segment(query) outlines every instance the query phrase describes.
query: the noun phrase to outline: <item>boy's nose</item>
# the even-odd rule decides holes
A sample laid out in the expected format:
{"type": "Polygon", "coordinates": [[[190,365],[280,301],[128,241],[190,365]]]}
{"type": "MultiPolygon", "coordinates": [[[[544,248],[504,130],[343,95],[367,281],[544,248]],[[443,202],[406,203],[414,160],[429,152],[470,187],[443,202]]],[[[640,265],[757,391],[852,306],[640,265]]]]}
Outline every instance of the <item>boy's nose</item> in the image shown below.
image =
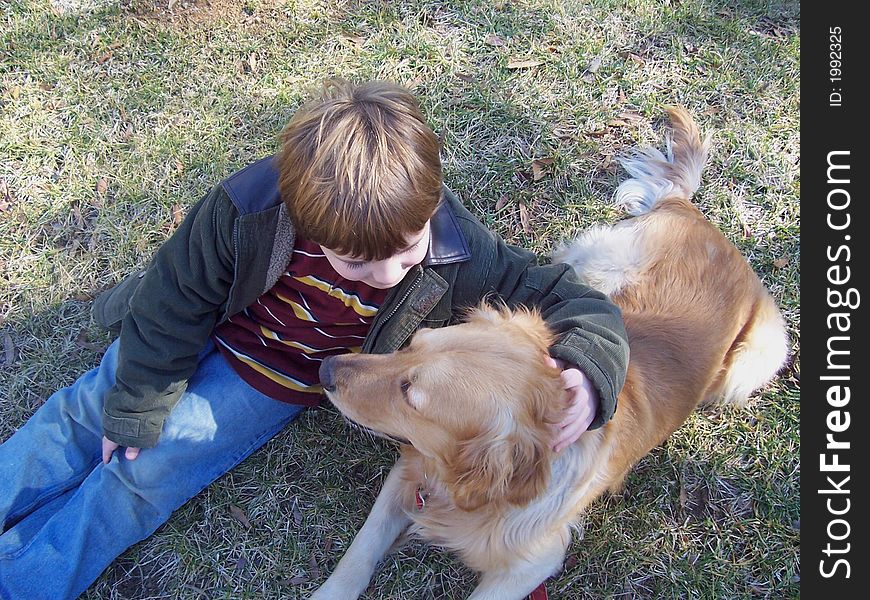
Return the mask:
{"type": "Polygon", "coordinates": [[[403,275],[401,260],[397,259],[387,259],[379,263],[372,273],[372,277],[374,281],[381,285],[394,285],[400,281],[403,275]]]}

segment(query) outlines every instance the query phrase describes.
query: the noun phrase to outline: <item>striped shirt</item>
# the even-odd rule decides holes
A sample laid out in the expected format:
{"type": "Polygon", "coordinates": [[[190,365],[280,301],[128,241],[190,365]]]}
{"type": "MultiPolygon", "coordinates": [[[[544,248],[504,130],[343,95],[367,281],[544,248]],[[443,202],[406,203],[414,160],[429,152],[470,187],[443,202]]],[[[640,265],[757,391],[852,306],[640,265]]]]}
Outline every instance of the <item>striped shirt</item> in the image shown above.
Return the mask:
{"type": "Polygon", "coordinates": [[[298,238],[287,270],[270,290],[263,294],[258,300],[217,327],[212,337],[219,350],[242,379],[262,393],[274,399],[295,404],[314,406],[321,400],[322,389],[319,382],[318,370],[323,357],[350,352],[359,352],[375,315],[389,290],[376,289],[362,282],[348,281],[336,273],[318,245],[298,238]]]}

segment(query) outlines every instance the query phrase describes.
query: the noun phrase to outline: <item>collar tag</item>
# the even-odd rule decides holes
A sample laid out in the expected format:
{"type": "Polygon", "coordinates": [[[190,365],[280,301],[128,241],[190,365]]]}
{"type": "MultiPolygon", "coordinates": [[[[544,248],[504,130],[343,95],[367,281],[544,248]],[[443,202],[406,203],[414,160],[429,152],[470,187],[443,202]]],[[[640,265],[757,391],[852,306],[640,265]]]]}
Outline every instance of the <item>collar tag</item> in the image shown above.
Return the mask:
{"type": "Polygon", "coordinates": [[[426,502],[429,496],[428,492],[424,490],[422,486],[419,486],[415,493],[415,503],[417,511],[420,512],[425,509],[426,502]]]}

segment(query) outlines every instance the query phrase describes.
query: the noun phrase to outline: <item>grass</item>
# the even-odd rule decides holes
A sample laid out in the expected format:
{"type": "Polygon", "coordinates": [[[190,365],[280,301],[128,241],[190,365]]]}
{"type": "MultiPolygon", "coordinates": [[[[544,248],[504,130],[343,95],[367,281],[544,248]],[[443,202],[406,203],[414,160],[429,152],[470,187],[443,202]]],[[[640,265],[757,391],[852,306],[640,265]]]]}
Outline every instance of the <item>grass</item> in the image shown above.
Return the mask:
{"type": "MultiPolygon", "coordinates": [[[[590,508],[561,573],[547,584],[552,598],[790,598],[799,596],[799,149],[799,3],[750,0],[430,1],[297,0],[157,0],[11,0],[0,7],[0,178],[0,440],[10,436],[52,392],[96,364],[109,339],[88,321],[92,295],[143,264],[174,227],[175,219],[221,177],[275,149],[278,132],[311,87],[328,76],[398,80],[418,93],[432,126],[443,137],[446,180],[475,214],[506,239],[545,254],[555,243],[596,222],[620,217],[607,203],[621,176],[612,157],[631,145],[661,143],[664,105],[683,103],[715,138],[711,160],[696,200],[706,215],[740,248],[777,298],[789,323],[796,360],[745,409],[719,409],[695,414],[673,437],[637,465],[621,495],[604,498],[590,508]],[[544,167],[535,180],[532,161],[544,167]]],[[[154,535],[117,558],[83,598],[301,598],[327,576],[363,521],[395,456],[393,448],[348,430],[332,408],[306,414],[242,465],[194,498],[154,535]]],[[[461,598],[471,591],[475,577],[451,557],[418,543],[385,560],[366,598],[461,598]]]]}

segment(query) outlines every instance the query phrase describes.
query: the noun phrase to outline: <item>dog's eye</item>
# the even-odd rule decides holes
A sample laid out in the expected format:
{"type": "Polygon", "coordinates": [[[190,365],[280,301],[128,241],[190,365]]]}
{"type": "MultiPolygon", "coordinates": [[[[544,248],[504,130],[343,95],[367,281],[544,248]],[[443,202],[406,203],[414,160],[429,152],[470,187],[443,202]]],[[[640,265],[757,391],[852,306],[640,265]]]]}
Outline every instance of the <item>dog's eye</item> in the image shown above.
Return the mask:
{"type": "Polygon", "coordinates": [[[409,380],[403,380],[400,385],[401,390],[403,395],[407,398],[409,389],[410,389],[411,385],[411,381],[409,380]]]}

